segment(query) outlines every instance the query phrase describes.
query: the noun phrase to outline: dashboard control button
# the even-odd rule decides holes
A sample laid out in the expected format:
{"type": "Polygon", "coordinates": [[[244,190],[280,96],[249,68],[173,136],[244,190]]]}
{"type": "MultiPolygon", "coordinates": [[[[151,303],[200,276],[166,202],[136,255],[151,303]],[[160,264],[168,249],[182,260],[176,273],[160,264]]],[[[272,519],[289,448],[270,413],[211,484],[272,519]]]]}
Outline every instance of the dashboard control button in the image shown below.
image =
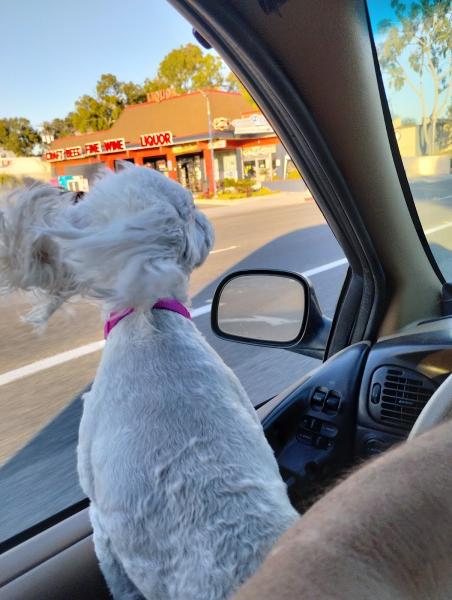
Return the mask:
{"type": "Polygon", "coordinates": [[[307,428],[305,429],[310,429],[310,427],[312,419],[313,418],[308,415],[306,415],[302,417],[301,422],[302,427],[307,428]]]}
{"type": "Polygon", "coordinates": [[[322,436],[324,436],[328,438],[335,438],[338,432],[338,428],[335,425],[328,423],[323,422],[321,426],[320,432],[322,436]]]}
{"type": "Polygon", "coordinates": [[[381,390],[381,386],[380,383],[374,383],[371,393],[371,402],[374,404],[378,404],[380,401],[381,390]]]}
{"type": "Polygon", "coordinates": [[[315,435],[311,432],[306,430],[302,430],[298,432],[296,436],[297,440],[306,444],[313,445],[315,439],[315,435]]]}
{"type": "Polygon", "coordinates": [[[318,388],[314,391],[314,392],[311,398],[311,405],[314,407],[322,409],[324,404],[327,394],[328,393],[318,388]]]}
{"type": "Polygon", "coordinates": [[[340,400],[339,396],[333,393],[330,393],[326,399],[324,406],[324,410],[331,412],[337,412],[339,408],[340,400]]]}
{"type": "Polygon", "coordinates": [[[333,447],[334,443],[332,440],[326,437],[321,436],[317,436],[314,446],[320,449],[328,449],[332,447],[333,447]]]}
{"type": "Polygon", "coordinates": [[[302,427],[311,431],[318,432],[319,432],[321,427],[322,422],[320,421],[316,418],[309,415],[304,415],[301,421],[302,427]]]}

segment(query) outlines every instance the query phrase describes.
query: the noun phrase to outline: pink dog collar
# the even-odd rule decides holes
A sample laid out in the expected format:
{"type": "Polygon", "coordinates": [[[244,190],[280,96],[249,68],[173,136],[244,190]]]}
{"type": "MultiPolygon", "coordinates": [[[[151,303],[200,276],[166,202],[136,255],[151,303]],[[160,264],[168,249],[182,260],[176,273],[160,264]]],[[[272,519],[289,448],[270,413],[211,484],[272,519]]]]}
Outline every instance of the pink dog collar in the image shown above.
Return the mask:
{"type": "MultiPolygon", "coordinates": [[[[188,319],[192,319],[190,313],[186,307],[183,304],[176,300],[171,298],[164,298],[157,301],[157,303],[151,308],[154,309],[168,310],[179,314],[188,319]]],[[[124,318],[133,312],[134,312],[134,308],[129,307],[119,312],[111,312],[108,319],[104,325],[104,338],[106,339],[113,328],[124,318]]]]}

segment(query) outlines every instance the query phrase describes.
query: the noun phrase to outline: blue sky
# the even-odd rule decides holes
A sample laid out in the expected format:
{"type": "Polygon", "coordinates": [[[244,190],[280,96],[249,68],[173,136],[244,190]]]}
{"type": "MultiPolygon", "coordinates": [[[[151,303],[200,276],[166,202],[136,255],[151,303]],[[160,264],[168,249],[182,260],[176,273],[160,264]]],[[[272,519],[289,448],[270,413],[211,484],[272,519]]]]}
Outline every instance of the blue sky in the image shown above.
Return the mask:
{"type": "MultiPolygon", "coordinates": [[[[0,117],[25,116],[37,127],[42,121],[64,116],[73,108],[75,100],[85,93],[93,94],[99,74],[111,72],[120,79],[142,83],[146,77],[153,77],[160,61],[173,48],[194,41],[189,24],[164,0],[132,0],[127,3],[116,0],[79,0],[75,3],[58,0],[0,0],[2,41],[2,62],[0,92],[0,117]]],[[[372,24],[393,16],[389,0],[369,0],[372,24]]],[[[403,116],[415,116],[415,104],[405,93],[394,95],[391,105],[394,111],[403,116]]]]}
{"type": "Polygon", "coordinates": [[[35,125],[45,120],[64,115],[72,109],[76,99],[86,93],[94,93],[96,81],[102,73],[112,72],[121,80],[143,82],[146,77],[153,77],[160,61],[173,48],[194,41],[189,24],[164,0],[131,0],[125,3],[114,0],[79,0],[72,2],[57,0],[0,0],[2,41],[2,58],[0,100],[0,117],[25,116],[35,125]]]}

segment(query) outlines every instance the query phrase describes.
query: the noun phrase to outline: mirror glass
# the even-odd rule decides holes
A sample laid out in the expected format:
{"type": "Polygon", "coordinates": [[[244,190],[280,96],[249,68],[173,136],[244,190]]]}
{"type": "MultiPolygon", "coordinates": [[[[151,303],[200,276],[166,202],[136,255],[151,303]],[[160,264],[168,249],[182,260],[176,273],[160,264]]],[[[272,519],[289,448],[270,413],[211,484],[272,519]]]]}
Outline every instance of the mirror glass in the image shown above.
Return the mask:
{"type": "Polygon", "coordinates": [[[289,275],[264,274],[246,274],[237,276],[226,283],[221,292],[218,308],[218,328],[225,334],[253,340],[286,343],[294,341],[299,335],[304,322],[305,302],[305,289],[301,282],[289,275]]]}

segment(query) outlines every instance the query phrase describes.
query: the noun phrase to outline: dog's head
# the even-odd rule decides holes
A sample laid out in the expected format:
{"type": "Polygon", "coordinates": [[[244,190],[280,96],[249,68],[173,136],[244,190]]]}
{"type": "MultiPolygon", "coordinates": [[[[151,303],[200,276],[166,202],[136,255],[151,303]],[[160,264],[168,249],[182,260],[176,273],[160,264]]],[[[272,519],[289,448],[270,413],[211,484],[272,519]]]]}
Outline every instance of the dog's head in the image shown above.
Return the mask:
{"type": "Polygon", "coordinates": [[[188,278],[192,270],[204,262],[213,244],[213,230],[206,217],[195,208],[191,193],[174,181],[153,170],[131,166],[115,174],[107,174],[77,203],[71,195],[44,184],[37,185],[14,195],[0,217],[0,284],[5,289],[36,287],[48,294],[53,306],[57,298],[62,301],[77,293],[103,299],[108,310],[129,307],[148,309],[159,297],[174,297],[186,302],[188,278]]]}

